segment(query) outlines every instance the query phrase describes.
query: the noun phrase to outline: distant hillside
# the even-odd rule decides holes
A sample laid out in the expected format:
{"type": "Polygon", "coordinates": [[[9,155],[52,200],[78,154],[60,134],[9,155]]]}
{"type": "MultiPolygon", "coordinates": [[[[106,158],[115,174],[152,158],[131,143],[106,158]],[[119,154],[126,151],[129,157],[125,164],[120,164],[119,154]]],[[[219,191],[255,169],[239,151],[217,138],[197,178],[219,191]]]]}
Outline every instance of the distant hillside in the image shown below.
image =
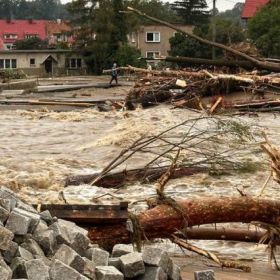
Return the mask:
{"type": "Polygon", "coordinates": [[[241,23],[241,16],[244,4],[245,3],[236,3],[233,9],[224,11],[225,12],[220,12],[219,15],[220,16],[222,17],[230,20],[237,23],[241,23]]]}
{"type": "Polygon", "coordinates": [[[61,4],[60,0],[34,0],[30,1],[22,0],[0,0],[0,18],[3,19],[44,19],[48,20],[59,19],[69,19],[70,17],[65,7],[65,5],[61,4]]]}

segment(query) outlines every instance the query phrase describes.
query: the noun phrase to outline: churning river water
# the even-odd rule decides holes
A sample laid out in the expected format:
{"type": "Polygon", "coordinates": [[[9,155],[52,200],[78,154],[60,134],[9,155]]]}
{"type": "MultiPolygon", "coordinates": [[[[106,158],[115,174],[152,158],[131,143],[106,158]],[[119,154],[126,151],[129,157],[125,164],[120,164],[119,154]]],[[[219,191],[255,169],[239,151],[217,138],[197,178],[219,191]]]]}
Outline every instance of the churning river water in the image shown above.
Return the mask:
{"type": "MultiPolygon", "coordinates": [[[[128,200],[132,211],[139,211],[145,208],[144,199],[155,194],[153,184],[134,184],[118,190],[106,189],[87,185],[63,187],[66,176],[78,174],[88,174],[100,171],[107,164],[124,148],[140,137],[154,134],[189,118],[196,117],[200,114],[184,109],[171,109],[167,104],[148,109],[140,109],[130,112],[99,112],[93,109],[65,112],[54,112],[46,110],[24,110],[2,111],[0,115],[0,184],[15,190],[22,198],[31,203],[60,203],[58,192],[64,189],[64,195],[69,203],[110,203],[117,200],[128,200]],[[102,195],[101,199],[94,199],[102,195]],[[105,195],[109,193],[114,195],[105,195]]],[[[165,191],[171,196],[177,198],[197,198],[202,197],[239,195],[235,188],[241,188],[249,195],[256,195],[269,173],[269,162],[267,156],[260,151],[246,155],[258,167],[254,172],[246,173],[235,173],[213,177],[208,174],[198,174],[178,179],[170,180],[165,191]]],[[[242,259],[267,260],[264,245],[241,244],[233,242],[215,241],[196,241],[195,244],[217,252],[221,255],[229,256],[242,259]]],[[[257,116],[240,116],[241,121],[254,126],[256,130],[265,131],[273,144],[280,146],[280,116],[272,114],[261,114],[257,116]]],[[[262,197],[280,200],[280,186],[271,180],[262,197]]],[[[130,168],[142,166],[146,159],[141,155],[136,155],[125,167],[130,168]]],[[[238,223],[230,226],[239,227],[238,223]]]]}

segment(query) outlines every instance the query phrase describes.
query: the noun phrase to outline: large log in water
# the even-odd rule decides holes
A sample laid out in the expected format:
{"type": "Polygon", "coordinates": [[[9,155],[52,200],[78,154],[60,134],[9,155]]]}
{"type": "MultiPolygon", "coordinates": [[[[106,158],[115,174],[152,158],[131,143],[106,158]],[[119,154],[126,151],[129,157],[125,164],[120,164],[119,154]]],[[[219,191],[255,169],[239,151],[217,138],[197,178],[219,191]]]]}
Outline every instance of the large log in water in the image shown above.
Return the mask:
{"type": "MultiPolygon", "coordinates": [[[[159,205],[138,215],[137,219],[142,230],[142,238],[167,238],[173,233],[185,227],[187,222],[188,227],[205,224],[237,222],[248,223],[256,221],[279,225],[280,223],[280,202],[272,200],[259,199],[248,197],[233,197],[229,198],[209,198],[178,201],[177,211],[171,206],[164,204],[159,205]]],[[[127,229],[125,223],[115,226],[93,227],[89,228],[89,238],[94,242],[108,248],[112,247],[115,243],[126,243],[131,241],[131,234],[127,229]]]]}
{"type": "MultiPolygon", "coordinates": [[[[164,173],[168,170],[168,167],[154,167],[150,168],[143,168],[127,170],[122,171],[108,174],[98,180],[94,184],[101,187],[108,188],[117,188],[129,183],[140,181],[147,183],[153,182],[159,178],[164,173]]],[[[75,175],[67,177],[65,183],[65,187],[72,185],[89,184],[100,174],[89,174],[87,175],[75,175]]],[[[174,169],[171,178],[179,178],[185,176],[189,176],[200,172],[204,172],[208,169],[201,167],[186,167],[182,166],[174,169]]]]}

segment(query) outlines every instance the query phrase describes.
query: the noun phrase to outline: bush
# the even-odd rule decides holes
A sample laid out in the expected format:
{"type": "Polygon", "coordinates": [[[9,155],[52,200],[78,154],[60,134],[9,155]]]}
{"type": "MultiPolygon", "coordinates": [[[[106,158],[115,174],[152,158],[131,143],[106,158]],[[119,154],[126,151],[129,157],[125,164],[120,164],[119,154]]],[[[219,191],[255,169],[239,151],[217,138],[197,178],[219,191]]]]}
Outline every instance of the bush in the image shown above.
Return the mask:
{"type": "Polygon", "coordinates": [[[4,80],[4,81],[12,79],[22,79],[26,78],[26,76],[24,72],[22,70],[18,69],[1,69],[0,72],[0,78],[4,80]]]}
{"type": "Polygon", "coordinates": [[[117,62],[119,66],[125,66],[130,65],[136,67],[140,67],[145,66],[145,62],[142,60],[141,59],[141,52],[137,49],[135,47],[131,46],[128,44],[121,44],[115,54],[114,59],[117,62]]]}
{"type": "Polygon", "coordinates": [[[248,33],[250,38],[256,46],[262,55],[269,57],[280,57],[280,0],[273,0],[265,6],[249,21],[248,26],[248,33]]]}

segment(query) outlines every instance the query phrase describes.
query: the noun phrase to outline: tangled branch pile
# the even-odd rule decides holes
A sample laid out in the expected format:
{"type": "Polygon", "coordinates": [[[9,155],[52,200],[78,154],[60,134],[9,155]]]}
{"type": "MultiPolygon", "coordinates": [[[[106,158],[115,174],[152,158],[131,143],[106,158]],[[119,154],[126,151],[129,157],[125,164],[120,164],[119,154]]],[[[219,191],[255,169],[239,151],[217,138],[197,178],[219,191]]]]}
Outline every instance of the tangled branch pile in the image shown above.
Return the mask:
{"type": "Polygon", "coordinates": [[[180,154],[174,171],[177,177],[186,176],[188,172],[191,173],[195,169],[199,171],[206,170],[213,174],[229,172],[238,170],[241,172],[254,169],[254,163],[249,163],[243,160],[248,154],[252,153],[256,146],[252,145],[255,141],[251,131],[253,129],[244,124],[226,117],[213,118],[215,117],[201,116],[185,120],[155,135],[146,136],[136,140],[131,146],[125,149],[105,167],[100,174],[71,176],[67,178],[66,185],[86,183],[89,183],[104,187],[117,187],[133,181],[151,182],[157,179],[159,174],[165,172],[174,156],[180,148],[180,154]],[[138,170],[126,170],[125,165],[129,166],[136,156],[146,158],[145,166],[138,170]],[[125,170],[124,172],[119,172],[113,173],[117,170],[125,170]]]}
{"type": "MultiPolygon", "coordinates": [[[[249,99],[232,102],[228,102],[224,100],[218,106],[226,110],[231,109],[244,111],[245,110],[262,110],[270,108],[278,109],[280,104],[279,99],[269,99],[264,96],[266,92],[272,93],[276,95],[280,92],[280,77],[272,75],[260,76],[251,73],[230,75],[232,74],[215,73],[211,73],[205,70],[196,72],[194,71],[176,71],[172,70],[166,71],[151,71],[144,69],[129,67],[120,67],[119,70],[131,71],[135,72],[140,76],[133,87],[128,94],[126,100],[126,108],[133,109],[140,104],[144,107],[156,105],[163,102],[170,103],[177,107],[186,107],[201,110],[208,109],[201,101],[201,98],[207,96],[224,96],[229,93],[241,91],[249,94],[249,99]],[[253,100],[256,96],[258,100],[253,100]]],[[[214,104],[210,104],[210,108],[214,104]]]]}

